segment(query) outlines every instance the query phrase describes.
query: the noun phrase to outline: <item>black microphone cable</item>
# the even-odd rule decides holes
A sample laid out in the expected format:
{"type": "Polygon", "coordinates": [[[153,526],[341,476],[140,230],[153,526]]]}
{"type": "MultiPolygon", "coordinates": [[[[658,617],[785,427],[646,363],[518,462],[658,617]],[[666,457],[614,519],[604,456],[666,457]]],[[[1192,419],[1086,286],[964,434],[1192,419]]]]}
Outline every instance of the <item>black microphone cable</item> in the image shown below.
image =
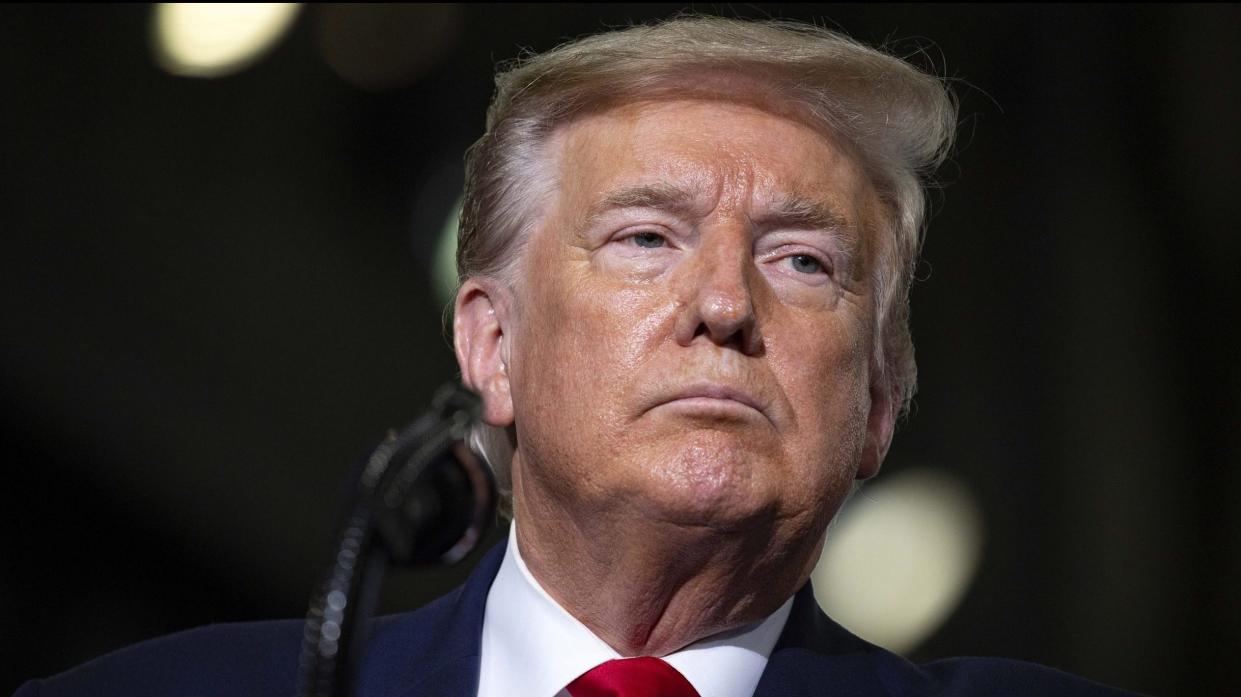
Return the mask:
{"type": "Polygon", "coordinates": [[[306,619],[299,669],[298,697],[352,697],[367,638],[367,625],[375,609],[389,565],[411,566],[455,563],[475,548],[495,520],[496,495],[494,478],[489,466],[466,445],[469,431],[481,416],[480,398],[454,383],[441,388],[433,399],[432,409],[399,433],[390,433],[364,461],[336,540],[329,571],[311,599],[306,619]]]}

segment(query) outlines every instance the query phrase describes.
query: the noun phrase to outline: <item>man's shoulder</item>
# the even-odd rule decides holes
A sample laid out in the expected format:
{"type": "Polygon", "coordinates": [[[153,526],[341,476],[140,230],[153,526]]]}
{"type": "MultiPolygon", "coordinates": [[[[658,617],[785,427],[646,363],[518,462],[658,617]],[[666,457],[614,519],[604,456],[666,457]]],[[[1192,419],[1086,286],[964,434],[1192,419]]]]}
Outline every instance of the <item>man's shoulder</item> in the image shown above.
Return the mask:
{"type": "MultiPolygon", "coordinates": [[[[297,683],[304,619],[212,624],[144,641],[105,655],[47,679],[28,681],[13,697],[137,697],[250,697],[292,694],[297,683]]],[[[444,624],[455,594],[447,595],[415,611],[378,618],[372,627],[368,650],[368,664],[376,654],[403,653],[406,662],[444,633],[438,625],[444,624]]],[[[364,669],[364,680],[389,683],[387,675],[364,669]]]]}
{"type": "Polygon", "coordinates": [[[837,694],[839,689],[850,695],[873,697],[1043,697],[1050,694],[1059,697],[1134,697],[1135,693],[1120,690],[1039,664],[1006,658],[957,657],[916,664],[901,656],[881,648],[865,644],[859,640],[859,651],[846,653],[822,654],[805,648],[779,651],[773,656],[758,695],[786,697],[837,694]]]}
{"type": "Polygon", "coordinates": [[[1002,658],[952,658],[917,664],[897,654],[859,638],[826,616],[818,606],[808,585],[796,595],[793,611],[780,641],[775,648],[756,693],[757,697],[808,697],[826,694],[848,694],[855,697],[1032,697],[1050,695],[1073,697],[1120,697],[1133,694],[1112,688],[1043,665],[1002,658]]]}
{"type": "Polygon", "coordinates": [[[137,695],[191,697],[213,695],[267,695],[287,692],[295,682],[304,623],[301,619],[213,624],[141,642],[105,655],[45,680],[27,682],[14,697],[53,697],[63,695],[137,695]]]}
{"type": "Polygon", "coordinates": [[[921,678],[920,682],[928,688],[925,694],[946,697],[981,697],[989,695],[1001,695],[1012,697],[1054,695],[1066,697],[1132,697],[1133,693],[1107,686],[1051,667],[1029,662],[1004,658],[976,657],[959,657],[938,660],[916,666],[921,678]]]}
{"type": "MultiPolygon", "coordinates": [[[[14,697],[75,697],[79,695],[129,697],[216,697],[223,695],[242,697],[292,694],[296,685],[305,620],[297,619],[208,625],[144,641],[105,655],[50,678],[27,682],[14,697]]],[[[414,630],[426,624],[440,622],[443,598],[415,612],[379,618],[372,629],[371,650],[398,644],[403,652],[416,651],[418,642],[427,635],[414,630]]]]}
{"type": "MultiPolygon", "coordinates": [[[[26,682],[13,697],[193,697],[290,695],[296,687],[305,620],[301,619],[212,624],[141,642],[95,659],[53,677],[26,682]]],[[[361,693],[388,694],[392,685],[429,686],[434,694],[454,694],[458,686],[476,681],[478,642],[486,593],[499,562],[495,551],[483,557],[466,584],[414,611],[377,618],[371,625],[360,685],[361,693]]]]}

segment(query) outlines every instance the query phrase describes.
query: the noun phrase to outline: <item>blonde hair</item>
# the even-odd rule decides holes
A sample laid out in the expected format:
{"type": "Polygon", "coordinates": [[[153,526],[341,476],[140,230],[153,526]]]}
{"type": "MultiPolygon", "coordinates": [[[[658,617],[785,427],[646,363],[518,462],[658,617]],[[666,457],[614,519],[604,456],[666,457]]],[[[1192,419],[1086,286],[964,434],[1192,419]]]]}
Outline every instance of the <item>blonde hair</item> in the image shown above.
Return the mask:
{"type": "MultiPolygon", "coordinates": [[[[941,80],[898,58],[817,26],[785,21],[747,21],[713,17],[687,16],[574,40],[542,54],[523,57],[496,75],[496,91],[487,114],[486,132],[467,152],[464,202],[460,221],[457,260],[459,280],[486,275],[514,285],[519,279],[523,245],[555,193],[543,147],[554,130],[576,116],[634,100],[700,96],[762,104],[765,108],[796,112],[846,144],[873,183],[885,208],[872,272],[875,291],[874,366],[902,415],[916,388],[916,367],[909,327],[908,294],[920,248],[926,205],[924,185],[950,149],[956,125],[956,102],[941,80]]],[[[509,470],[514,444],[506,430],[481,425],[474,434],[473,443],[491,463],[506,497],[511,485],[509,470]]]]}

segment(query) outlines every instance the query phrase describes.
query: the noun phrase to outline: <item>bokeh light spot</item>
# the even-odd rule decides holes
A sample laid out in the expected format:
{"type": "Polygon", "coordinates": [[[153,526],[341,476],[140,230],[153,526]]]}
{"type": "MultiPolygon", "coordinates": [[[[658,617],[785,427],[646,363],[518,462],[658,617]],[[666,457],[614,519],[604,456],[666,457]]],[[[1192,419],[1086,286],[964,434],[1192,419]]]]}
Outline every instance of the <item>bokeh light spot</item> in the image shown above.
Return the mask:
{"type": "Polygon", "coordinates": [[[821,559],[812,575],[816,598],[827,614],[860,637],[898,653],[909,652],[941,626],[958,605],[978,567],[983,537],[982,515],[968,488],[957,478],[929,467],[902,471],[865,488],[852,498],[830,529],[821,559]]]}
{"type": "Polygon", "coordinates": [[[432,265],[432,281],[437,299],[443,304],[449,304],[454,300],[458,280],[456,262],[458,227],[463,202],[459,197],[444,222],[435,249],[432,265]]]}
{"type": "Polygon", "coordinates": [[[218,77],[236,72],[253,63],[272,47],[291,26],[301,7],[301,3],[160,3],[155,6],[152,27],[152,38],[157,61],[165,70],[176,75],[196,77],[218,77]]]}

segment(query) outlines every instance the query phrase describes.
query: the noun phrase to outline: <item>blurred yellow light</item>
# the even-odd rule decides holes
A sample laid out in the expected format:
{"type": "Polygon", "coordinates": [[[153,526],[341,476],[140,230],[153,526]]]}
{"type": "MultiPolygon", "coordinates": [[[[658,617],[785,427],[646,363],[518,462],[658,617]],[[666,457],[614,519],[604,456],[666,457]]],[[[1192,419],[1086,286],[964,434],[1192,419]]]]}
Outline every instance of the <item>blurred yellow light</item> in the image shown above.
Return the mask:
{"type": "Polygon", "coordinates": [[[154,8],[153,39],[157,60],[165,70],[178,75],[200,77],[217,77],[238,71],[255,61],[288,30],[301,7],[301,3],[160,3],[154,8]]]}
{"type": "Polygon", "coordinates": [[[946,474],[925,468],[901,472],[861,490],[847,505],[829,531],[822,557],[812,575],[816,598],[827,614],[860,637],[901,654],[914,648],[944,623],[959,603],[977,569],[982,545],[982,517],[965,484],[946,474]]]}

